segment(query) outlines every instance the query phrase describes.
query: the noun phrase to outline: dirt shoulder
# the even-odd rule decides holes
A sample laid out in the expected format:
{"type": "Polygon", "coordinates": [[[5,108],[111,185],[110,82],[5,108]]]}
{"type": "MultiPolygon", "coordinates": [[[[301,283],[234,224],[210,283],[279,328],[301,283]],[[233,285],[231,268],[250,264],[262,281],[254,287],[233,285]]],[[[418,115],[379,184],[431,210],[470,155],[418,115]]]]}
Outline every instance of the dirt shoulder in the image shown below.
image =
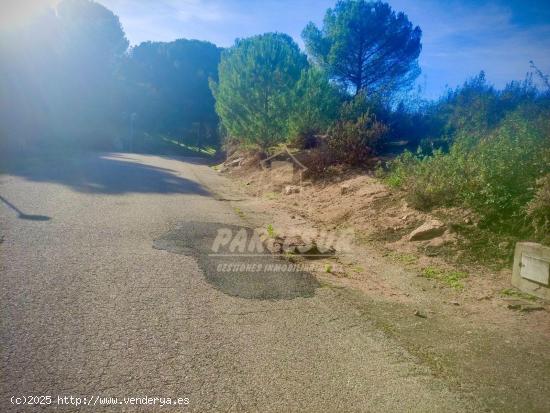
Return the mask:
{"type": "Polygon", "coordinates": [[[550,315],[548,303],[529,297],[515,297],[510,282],[511,270],[498,271],[471,263],[465,264],[453,254],[460,254],[459,241],[454,233],[447,231],[434,239],[414,242],[408,241],[408,234],[423,223],[440,218],[413,210],[396,194],[375,178],[367,175],[347,174],[336,180],[313,183],[293,181],[301,189],[289,188],[288,176],[274,174],[252,167],[221,168],[216,178],[204,183],[220,198],[230,202],[235,211],[254,228],[269,229],[274,237],[310,231],[327,234],[353,230],[354,238],[350,252],[311,260],[292,254],[287,257],[294,262],[314,262],[318,279],[348,298],[363,316],[375,322],[384,333],[393,338],[430,368],[434,374],[446,380],[453,388],[478,399],[492,411],[550,411],[550,354],[547,349],[550,338],[550,315]]]}

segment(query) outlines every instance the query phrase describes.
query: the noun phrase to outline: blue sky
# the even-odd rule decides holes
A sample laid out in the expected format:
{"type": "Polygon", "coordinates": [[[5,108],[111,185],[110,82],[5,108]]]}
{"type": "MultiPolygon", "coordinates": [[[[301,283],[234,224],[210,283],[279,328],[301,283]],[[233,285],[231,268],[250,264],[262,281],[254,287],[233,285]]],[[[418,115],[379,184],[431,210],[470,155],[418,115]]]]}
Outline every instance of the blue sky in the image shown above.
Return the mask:
{"type": "MultiPolygon", "coordinates": [[[[529,60],[534,60],[543,71],[550,72],[550,1],[522,0],[505,1],[501,0],[487,1],[388,0],[395,10],[404,11],[415,25],[419,25],[423,32],[423,49],[420,59],[422,74],[417,83],[424,88],[426,97],[438,97],[444,90],[446,85],[454,87],[481,70],[485,70],[490,81],[500,87],[510,80],[523,78],[529,70],[529,60]]],[[[334,0],[97,0],[118,15],[131,43],[136,44],[146,40],[170,41],[179,38],[193,38],[210,41],[224,47],[232,45],[235,39],[271,31],[278,31],[290,34],[302,46],[300,32],[310,20],[320,25],[326,9],[334,5],[334,0]]]]}

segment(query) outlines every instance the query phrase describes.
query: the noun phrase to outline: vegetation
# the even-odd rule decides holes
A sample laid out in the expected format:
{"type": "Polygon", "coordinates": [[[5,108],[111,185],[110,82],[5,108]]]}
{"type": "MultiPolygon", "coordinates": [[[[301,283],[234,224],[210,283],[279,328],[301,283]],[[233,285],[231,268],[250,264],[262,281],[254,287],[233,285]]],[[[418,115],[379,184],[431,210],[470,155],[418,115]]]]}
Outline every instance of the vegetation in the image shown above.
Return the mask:
{"type": "Polygon", "coordinates": [[[306,58],[289,35],[276,33],[268,33],[237,41],[234,46],[224,51],[219,67],[219,82],[210,82],[216,101],[216,110],[228,135],[245,143],[254,143],[265,149],[284,140],[288,134],[288,120],[292,106],[291,93],[307,63],[306,58]]]}
{"type": "Polygon", "coordinates": [[[135,112],[134,126],[136,134],[147,133],[157,136],[165,136],[173,139],[179,143],[200,148],[217,145],[219,140],[218,131],[218,119],[214,109],[214,99],[209,88],[209,79],[217,79],[217,67],[220,60],[221,49],[211,43],[195,40],[180,39],[172,42],[145,42],[131,49],[121,69],[122,80],[125,87],[124,115],[129,116],[135,112]]]}
{"type": "Polygon", "coordinates": [[[478,83],[477,94],[472,91],[472,82],[465,84],[464,89],[453,92],[454,102],[448,98],[442,101],[435,115],[445,119],[442,130],[449,147],[447,151],[445,147],[422,149],[415,153],[406,152],[390,163],[387,180],[390,185],[403,189],[412,205],[424,211],[439,206],[458,206],[470,209],[478,215],[480,228],[485,228],[502,235],[511,235],[548,242],[549,205],[548,176],[550,172],[550,127],[548,105],[548,93],[525,92],[526,88],[513,83],[500,92],[488,87],[483,83],[478,83]]]}
{"type": "Polygon", "coordinates": [[[500,295],[507,297],[517,298],[526,300],[531,301],[536,301],[537,299],[538,298],[530,294],[522,292],[518,290],[510,288],[507,288],[500,291],[500,295]]]}
{"type": "Polygon", "coordinates": [[[302,34],[308,53],[317,64],[324,69],[347,90],[352,89],[355,94],[362,92],[384,96],[390,96],[394,93],[411,84],[420,72],[417,62],[421,49],[421,31],[419,27],[413,27],[404,13],[395,13],[387,3],[358,0],[339,0],[333,9],[328,9],[325,16],[322,29],[317,28],[312,22],[308,24],[302,34]]]}
{"type": "Polygon", "coordinates": [[[274,238],[276,237],[276,233],[274,228],[272,224],[268,224],[267,229],[267,233],[270,238],[274,238]]]}
{"type": "Polygon", "coordinates": [[[180,153],[181,145],[201,149],[218,146],[218,120],[214,110],[214,101],[208,86],[208,79],[217,77],[220,48],[206,42],[181,40],[168,43],[150,42],[128,49],[129,45],[117,16],[100,4],[89,0],[63,0],[53,9],[47,9],[24,27],[15,31],[3,31],[0,40],[0,138],[1,152],[42,151],[69,147],[107,150],[116,149],[156,151],[172,150],[180,153]]]}
{"type": "Polygon", "coordinates": [[[420,275],[425,278],[432,279],[436,280],[450,287],[461,291],[464,287],[463,280],[468,278],[468,274],[463,272],[455,271],[446,271],[436,267],[430,266],[423,269],[420,275]]]}
{"type": "Polygon", "coordinates": [[[387,131],[387,126],[376,120],[376,116],[373,114],[368,106],[362,107],[366,104],[364,95],[360,94],[350,101],[343,104],[341,111],[340,119],[330,128],[327,140],[327,148],[334,161],[355,166],[363,164],[376,153],[376,150],[387,131]]]}
{"type": "Polygon", "coordinates": [[[15,32],[3,32],[0,38],[0,108],[0,128],[2,150],[24,150],[30,147],[47,147],[54,141],[64,145],[71,143],[84,147],[108,147],[109,136],[116,134],[118,125],[113,121],[117,116],[117,103],[121,97],[113,74],[124,58],[128,44],[118,19],[112,12],[97,3],[81,0],[66,0],[57,5],[57,11],[49,9],[35,19],[33,23],[15,32]]]}
{"type": "Polygon", "coordinates": [[[323,134],[338,117],[339,109],[342,99],[342,95],[338,88],[329,82],[329,79],[323,71],[316,67],[312,67],[302,71],[300,78],[294,87],[291,93],[292,105],[292,109],[288,119],[288,139],[294,142],[298,147],[305,148],[312,146],[312,137],[317,134],[323,134]]]}

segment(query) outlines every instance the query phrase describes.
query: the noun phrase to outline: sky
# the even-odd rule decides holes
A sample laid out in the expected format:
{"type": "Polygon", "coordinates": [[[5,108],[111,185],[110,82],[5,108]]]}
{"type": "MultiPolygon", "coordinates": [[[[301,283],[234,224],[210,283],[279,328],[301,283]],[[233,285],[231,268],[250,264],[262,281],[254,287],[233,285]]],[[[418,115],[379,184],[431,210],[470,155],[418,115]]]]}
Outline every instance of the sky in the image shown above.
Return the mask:
{"type": "MultiPolygon", "coordinates": [[[[395,10],[405,12],[413,24],[420,26],[423,32],[423,48],[419,61],[422,71],[418,83],[427,98],[436,98],[444,92],[446,87],[455,87],[484,69],[489,81],[500,88],[511,80],[522,80],[530,69],[529,61],[533,60],[546,73],[550,73],[550,0],[387,0],[395,10]]],[[[327,8],[334,6],[336,0],[96,0],[118,15],[129,40],[133,46],[147,40],[169,41],[179,38],[207,40],[223,47],[231,46],[235,39],[272,31],[284,32],[290,35],[303,47],[300,32],[310,20],[320,26],[327,8]]],[[[57,0],[17,0],[17,4],[41,2],[53,2],[57,0]]]]}

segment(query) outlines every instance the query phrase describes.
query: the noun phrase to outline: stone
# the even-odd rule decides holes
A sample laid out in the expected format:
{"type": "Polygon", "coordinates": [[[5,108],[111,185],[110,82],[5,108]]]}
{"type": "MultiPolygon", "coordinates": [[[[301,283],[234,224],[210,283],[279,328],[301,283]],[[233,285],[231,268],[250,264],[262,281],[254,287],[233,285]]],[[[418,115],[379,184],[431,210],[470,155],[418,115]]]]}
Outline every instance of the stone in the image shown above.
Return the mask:
{"type": "Polygon", "coordinates": [[[300,187],[291,185],[288,185],[284,187],[283,193],[284,195],[288,195],[296,193],[299,193],[301,189],[300,187]]]}
{"type": "Polygon", "coordinates": [[[415,310],[414,315],[421,318],[427,318],[427,315],[418,310],[415,310]]]}
{"type": "Polygon", "coordinates": [[[441,236],[445,232],[446,228],[445,224],[437,220],[430,220],[425,223],[410,233],[408,240],[413,241],[430,240],[437,237],[441,236]]]}
{"type": "Polygon", "coordinates": [[[344,195],[350,192],[351,188],[348,184],[344,184],[340,186],[340,191],[341,195],[344,195]]]}

